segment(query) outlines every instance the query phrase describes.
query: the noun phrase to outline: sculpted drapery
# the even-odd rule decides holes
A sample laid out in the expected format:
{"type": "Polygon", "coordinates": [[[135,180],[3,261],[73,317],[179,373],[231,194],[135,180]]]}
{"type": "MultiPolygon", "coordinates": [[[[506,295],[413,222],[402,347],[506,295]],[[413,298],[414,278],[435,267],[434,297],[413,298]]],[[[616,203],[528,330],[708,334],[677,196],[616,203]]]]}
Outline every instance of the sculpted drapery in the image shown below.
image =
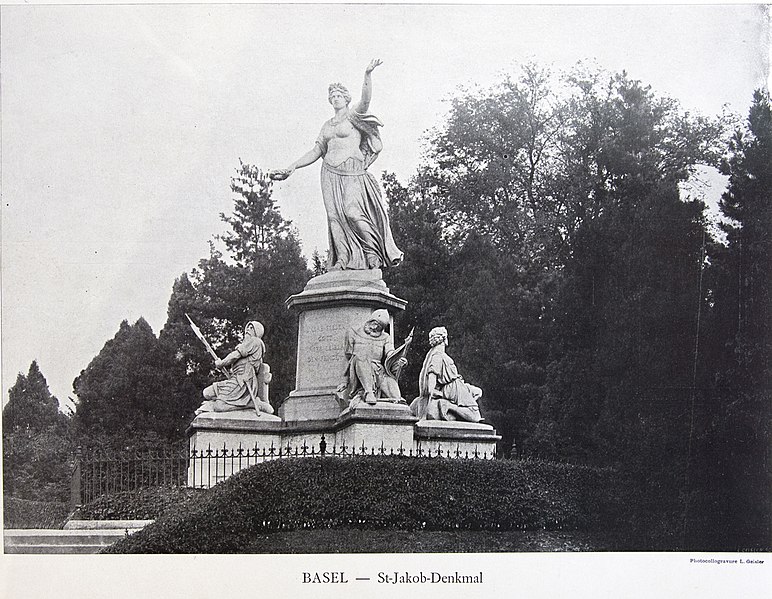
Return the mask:
{"type": "Polygon", "coordinates": [[[335,116],[324,123],[313,148],[288,168],[271,172],[271,178],[281,180],[287,178],[298,168],[304,167],[323,157],[320,180],[323,199],[327,216],[329,249],[327,270],[361,270],[395,266],[401,262],[403,254],[395,244],[391,230],[386,204],[376,178],[367,171],[383,147],[379,132],[382,124],[378,118],[367,112],[371,96],[371,72],[381,61],[373,60],[366,70],[361,99],[354,108],[349,109],[351,96],[345,87],[336,83],[329,86],[329,100],[335,110],[335,116]]]}

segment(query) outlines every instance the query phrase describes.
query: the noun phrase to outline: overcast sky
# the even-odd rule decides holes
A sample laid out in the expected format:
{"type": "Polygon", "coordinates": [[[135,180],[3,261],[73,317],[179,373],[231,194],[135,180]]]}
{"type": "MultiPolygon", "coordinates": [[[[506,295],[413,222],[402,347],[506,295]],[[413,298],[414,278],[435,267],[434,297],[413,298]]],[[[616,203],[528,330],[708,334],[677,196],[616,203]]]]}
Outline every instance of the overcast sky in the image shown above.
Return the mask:
{"type": "MultiPolygon", "coordinates": [[[[716,115],[724,104],[745,116],[753,89],[767,83],[769,18],[761,6],[503,6],[136,5],[130,6],[4,6],[0,9],[2,98],[2,401],[17,375],[37,359],[53,393],[62,400],[72,393],[72,381],[116,332],[121,321],[145,317],[157,334],[163,325],[173,280],[208,254],[208,240],[225,229],[217,216],[232,209],[229,180],[240,158],[264,169],[284,167],[311,147],[324,120],[332,114],[325,95],[329,82],[343,81],[357,98],[364,68],[373,56],[385,61],[375,72],[371,111],[384,121],[384,149],[373,169],[393,171],[405,183],[420,161],[423,133],[441,122],[445,99],[461,85],[490,84],[513,64],[531,59],[560,69],[588,59],[609,70],[624,70],[693,111],[716,115]]],[[[326,248],[325,216],[318,187],[318,164],[275,186],[275,195],[284,216],[297,224],[306,255],[326,248]]]]}

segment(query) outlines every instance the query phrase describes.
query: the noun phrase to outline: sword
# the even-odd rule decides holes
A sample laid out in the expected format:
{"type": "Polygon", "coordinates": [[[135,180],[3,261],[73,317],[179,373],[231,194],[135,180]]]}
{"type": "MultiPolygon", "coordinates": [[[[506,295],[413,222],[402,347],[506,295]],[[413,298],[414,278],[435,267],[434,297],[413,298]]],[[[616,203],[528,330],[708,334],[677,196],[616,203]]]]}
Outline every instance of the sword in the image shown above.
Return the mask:
{"type": "MultiPolygon", "coordinates": [[[[186,312],[186,316],[194,333],[199,340],[203,343],[208,352],[213,358],[215,360],[219,360],[219,358],[199,328],[190,317],[186,312]]],[[[228,372],[225,368],[221,367],[217,369],[227,377],[230,376],[228,372]]]]}

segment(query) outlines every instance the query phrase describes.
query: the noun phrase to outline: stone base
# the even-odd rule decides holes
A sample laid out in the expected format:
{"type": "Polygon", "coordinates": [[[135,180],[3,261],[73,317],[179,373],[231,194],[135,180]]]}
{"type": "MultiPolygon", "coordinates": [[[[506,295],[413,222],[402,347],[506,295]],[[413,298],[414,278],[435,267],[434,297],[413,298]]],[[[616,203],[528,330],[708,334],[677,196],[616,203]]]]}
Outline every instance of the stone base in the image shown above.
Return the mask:
{"type": "Polygon", "coordinates": [[[496,443],[502,439],[492,426],[486,424],[457,421],[420,420],[416,423],[414,432],[415,446],[416,451],[429,452],[436,454],[439,450],[445,455],[450,451],[450,457],[478,457],[493,458],[496,454],[496,443]]]}
{"type": "MultiPolygon", "coordinates": [[[[312,278],[301,293],[291,296],[287,301],[287,306],[299,312],[298,346],[295,389],[279,407],[278,414],[284,420],[290,422],[337,419],[341,411],[334,394],[338,386],[342,383],[347,362],[344,352],[346,331],[353,326],[360,326],[375,309],[386,309],[392,312],[404,310],[407,302],[391,294],[382,279],[381,269],[363,271],[349,270],[331,272],[312,278]]],[[[400,345],[392,322],[391,333],[396,345],[400,345]]]]}
{"type": "Polygon", "coordinates": [[[338,401],[335,395],[336,387],[328,387],[320,389],[306,389],[302,391],[296,390],[291,393],[279,407],[278,412],[282,419],[289,422],[300,421],[312,421],[327,420],[334,421],[340,413],[341,409],[338,401]]]}
{"type": "Polygon", "coordinates": [[[401,451],[407,453],[413,446],[413,427],[417,420],[406,404],[380,402],[373,405],[361,403],[352,409],[346,408],[340,415],[336,423],[335,441],[338,448],[345,447],[360,452],[364,446],[366,453],[396,453],[401,451]]]}
{"type": "Polygon", "coordinates": [[[242,469],[271,458],[272,448],[277,451],[283,441],[281,431],[283,424],[278,416],[262,413],[258,416],[254,409],[225,412],[207,412],[200,414],[193,420],[188,429],[188,445],[190,458],[188,465],[188,487],[210,487],[242,469]]]}
{"type": "Polygon", "coordinates": [[[309,308],[332,307],[349,304],[370,305],[371,310],[382,308],[394,310],[404,310],[407,301],[392,295],[383,280],[381,268],[369,270],[351,270],[333,271],[314,277],[308,281],[302,293],[291,296],[286,302],[287,306],[302,311],[309,308]]]}

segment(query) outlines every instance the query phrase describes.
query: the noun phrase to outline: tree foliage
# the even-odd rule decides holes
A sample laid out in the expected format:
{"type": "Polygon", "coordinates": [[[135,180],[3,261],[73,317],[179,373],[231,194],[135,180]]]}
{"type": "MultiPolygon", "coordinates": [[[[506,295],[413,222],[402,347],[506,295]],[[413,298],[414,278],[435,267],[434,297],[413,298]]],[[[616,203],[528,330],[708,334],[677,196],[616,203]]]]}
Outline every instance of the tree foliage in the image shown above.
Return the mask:
{"type": "Polygon", "coordinates": [[[9,390],[9,401],[3,409],[3,433],[26,431],[40,432],[61,422],[64,416],[59,410],[59,402],[50,392],[47,382],[40,370],[37,362],[33,361],[26,376],[19,372],[15,383],[9,390]]]}
{"type": "Polygon", "coordinates": [[[230,216],[221,213],[221,218],[231,230],[218,237],[225,245],[228,253],[226,257],[210,243],[210,257],[200,260],[198,268],[177,278],[169,303],[167,321],[160,335],[161,340],[176,351],[185,365],[190,379],[198,390],[195,396],[217,376],[212,359],[192,333],[185,314],[189,314],[222,358],[242,339],[244,325],[250,320],[258,320],[265,326],[266,362],[273,367],[274,378],[271,384],[271,401],[276,405],[286,397],[294,385],[295,350],[297,341],[297,317],[288,311],[284,303],[289,295],[300,292],[310,276],[297,236],[289,221],[282,218],[271,195],[271,181],[259,168],[241,163],[230,183],[234,197],[234,213],[230,216]]]}
{"type": "Polygon", "coordinates": [[[69,478],[72,443],[69,427],[70,418],[58,411],[58,399],[52,395],[36,361],[32,361],[27,376],[20,373],[14,385],[9,391],[9,401],[3,410],[3,490],[9,496],[40,501],[66,501],[69,488],[69,478]]]}
{"type": "Polygon", "coordinates": [[[81,444],[104,443],[119,446],[142,444],[152,439],[181,440],[196,406],[196,392],[187,378],[184,364],[168,345],[158,339],[147,322],[141,317],[133,326],[124,320],[115,336],[107,342],[99,353],[74,381],[73,386],[78,399],[75,420],[81,444]]]}
{"type": "Polygon", "coordinates": [[[701,517],[687,523],[691,534],[729,541],[738,547],[768,549],[772,531],[772,472],[770,458],[772,443],[772,379],[770,369],[770,318],[772,311],[769,283],[772,278],[772,262],[770,254],[770,231],[772,227],[772,113],[768,92],[755,91],[745,126],[737,128],[729,142],[727,155],[720,169],[728,178],[728,185],[719,206],[728,220],[723,224],[727,243],[712,246],[710,275],[712,291],[704,344],[711,392],[701,410],[705,415],[696,421],[690,465],[694,511],[701,517]],[[714,525],[707,514],[718,520],[714,525]]]}
{"type": "Polygon", "coordinates": [[[581,67],[561,77],[535,65],[525,65],[518,76],[506,76],[493,89],[464,91],[451,100],[447,120],[430,135],[426,163],[406,188],[386,179],[396,237],[407,250],[405,265],[391,277],[395,288],[420,305],[407,315],[426,329],[441,322],[451,330],[451,352],[467,378],[485,388],[484,406],[508,440],[514,436],[520,452],[614,463],[625,445],[622,434],[610,424],[637,417],[630,400],[644,401],[660,388],[691,385],[693,336],[696,307],[701,300],[698,285],[705,223],[700,202],[682,201],[679,188],[698,164],[715,164],[722,122],[684,113],[673,99],[657,97],[649,88],[623,74],[611,75],[581,67]]]}

